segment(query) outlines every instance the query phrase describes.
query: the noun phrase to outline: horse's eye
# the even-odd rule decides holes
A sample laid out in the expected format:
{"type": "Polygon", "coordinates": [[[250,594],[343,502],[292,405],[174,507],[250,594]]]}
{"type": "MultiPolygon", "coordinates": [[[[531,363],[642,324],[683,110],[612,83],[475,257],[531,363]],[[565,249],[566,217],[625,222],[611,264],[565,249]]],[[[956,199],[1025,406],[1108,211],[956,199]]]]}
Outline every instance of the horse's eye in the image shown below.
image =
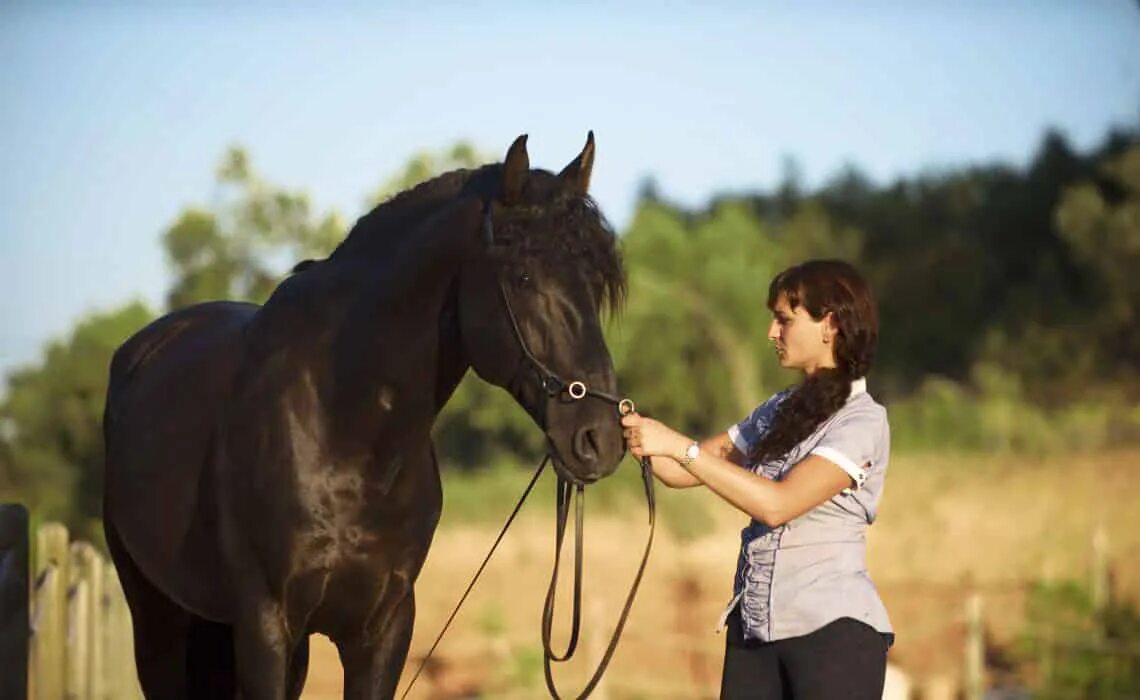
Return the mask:
{"type": "Polygon", "coordinates": [[[520,287],[525,287],[530,286],[532,280],[529,273],[524,272],[519,274],[517,278],[517,282],[520,287]]]}

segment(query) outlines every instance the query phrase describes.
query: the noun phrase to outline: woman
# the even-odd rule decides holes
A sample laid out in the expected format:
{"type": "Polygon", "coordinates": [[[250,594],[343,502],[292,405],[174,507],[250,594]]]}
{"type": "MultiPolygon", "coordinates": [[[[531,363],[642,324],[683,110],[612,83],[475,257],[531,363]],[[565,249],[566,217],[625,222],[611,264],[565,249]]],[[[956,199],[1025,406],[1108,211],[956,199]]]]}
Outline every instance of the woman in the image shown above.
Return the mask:
{"type": "Polygon", "coordinates": [[[768,332],[782,367],[803,372],[803,382],[771,397],[729,430],[699,443],[650,418],[633,413],[623,419],[626,440],[635,457],[650,457],[655,477],[672,488],[706,486],[753,519],[743,533],[732,600],[726,612],[728,629],[721,698],[881,698],[887,650],[894,638],[886,611],[866,571],[865,528],[874,521],[889,458],[889,429],[885,409],[866,392],[865,376],[871,366],[878,333],[877,312],[868,284],[851,265],[837,260],[809,261],[783,271],[770,284],[767,303],[774,316],[768,332]]]}

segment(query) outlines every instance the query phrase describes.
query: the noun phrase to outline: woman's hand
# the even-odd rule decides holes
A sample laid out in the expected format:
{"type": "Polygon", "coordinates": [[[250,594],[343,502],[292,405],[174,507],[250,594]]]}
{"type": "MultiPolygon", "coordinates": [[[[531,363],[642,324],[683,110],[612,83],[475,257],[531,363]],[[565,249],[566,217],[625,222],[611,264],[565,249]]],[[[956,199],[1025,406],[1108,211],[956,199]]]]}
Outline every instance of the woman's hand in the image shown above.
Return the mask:
{"type": "Polygon", "coordinates": [[[677,432],[657,420],[642,416],[635,412],[624,416],[621,420],[624,436],[630,451],[637,458],[660,456],[676,459],[682,456],[692,440],[677,432]]]}

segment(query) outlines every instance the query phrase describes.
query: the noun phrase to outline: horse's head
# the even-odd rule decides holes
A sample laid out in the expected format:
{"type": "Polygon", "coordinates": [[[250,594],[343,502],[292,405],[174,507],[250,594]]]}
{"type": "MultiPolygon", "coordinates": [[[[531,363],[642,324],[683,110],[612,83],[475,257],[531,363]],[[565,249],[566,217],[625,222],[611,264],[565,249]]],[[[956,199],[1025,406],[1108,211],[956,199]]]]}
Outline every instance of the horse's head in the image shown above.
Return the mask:
{"type": "Polygon", "coordinates": [[[559,174],[530,169],[525,135],[513,143],[501,167],[487,170],[493,181],[483,181],[484,214],[482,239],[461,273],[459,303],[463,347],[472,366],[483,379],[507,389],[546,433],[557,470],[572,481],[588,483],[613,473],[625,452],[617,406],[606,397],[616,394],[615,370],[603,337],[599,316],[604,305],[616,310],[624,297],[625,280],[615,235],[587,193],[594,153],[592,132],[582,152],[559,174]]]}

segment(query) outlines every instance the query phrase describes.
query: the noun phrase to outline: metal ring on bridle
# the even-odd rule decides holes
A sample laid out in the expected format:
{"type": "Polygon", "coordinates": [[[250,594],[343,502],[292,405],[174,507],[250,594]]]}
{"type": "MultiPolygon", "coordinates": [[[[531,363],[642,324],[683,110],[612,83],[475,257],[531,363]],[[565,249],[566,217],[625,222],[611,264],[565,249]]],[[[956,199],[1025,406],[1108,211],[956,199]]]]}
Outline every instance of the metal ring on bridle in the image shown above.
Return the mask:
{"type": "Polygon", "coordinates": [[[619,415],[624,416],[629,415],[635,412],[636,408],[635,403],[630,399],[624,398],[619,401],[617,408],[618,408],[619,415]]]}
{"type": "Polygon", "coordinates": [[[583,382],[575,380],[570,383],[567,390],[572,399],[577,400],[584,398],[587,393],[587,387],[583,382]]]}

